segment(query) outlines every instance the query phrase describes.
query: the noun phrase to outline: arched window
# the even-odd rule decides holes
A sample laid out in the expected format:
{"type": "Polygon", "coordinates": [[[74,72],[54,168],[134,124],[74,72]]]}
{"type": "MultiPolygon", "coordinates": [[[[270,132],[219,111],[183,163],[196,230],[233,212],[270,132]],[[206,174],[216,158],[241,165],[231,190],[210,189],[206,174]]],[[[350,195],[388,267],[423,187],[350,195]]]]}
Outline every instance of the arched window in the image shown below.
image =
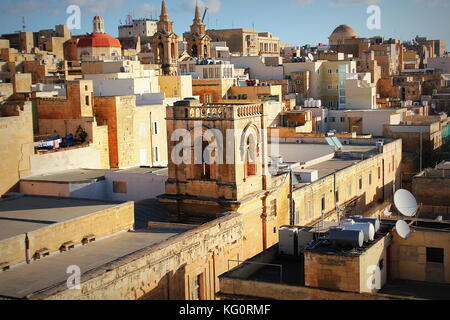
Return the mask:
{"type": "Polygon", "coordinates": [[[206,44],[204,47],[204,54],[203,54],[206,59],[209,55],[208,51],[208,47],[206,44]]]}
{"type": "Polygon", "coordinates": [[[251,131],[246,134],[244,149],[244,159],[245,177],[257,175],[257,166],[258,152],[259,154],[258,148],[258,144],[257,133],[255,129],[251,128],[251,131]]]}
{"type": "Polygon", "coordinates": [[[162,43],[161,42],[158,46],[158,50],[157,54],[159,61],[157,62],[162,63],[163,63],[164,59],[164,47],[162,43]]]}
{"type": "Polygon", "coordinates": [[[194,44],[192,47],[192,51],[191,54],[192,52],[192,57],[197,57],[198,55],[198,49],[197,45],[194,44]]]}
{"type": "Polygon", "coordinates": [[[175,45],[173,42],[171,45],[171,53],[172,59],[176,59],[175,45]]]}

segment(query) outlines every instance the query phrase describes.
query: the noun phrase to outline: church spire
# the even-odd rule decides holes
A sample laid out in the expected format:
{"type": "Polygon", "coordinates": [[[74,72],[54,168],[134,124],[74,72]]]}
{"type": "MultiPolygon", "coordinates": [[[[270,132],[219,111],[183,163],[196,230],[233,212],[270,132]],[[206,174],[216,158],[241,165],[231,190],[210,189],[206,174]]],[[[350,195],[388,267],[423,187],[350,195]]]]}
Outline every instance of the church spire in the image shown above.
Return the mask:
{"type": "Polygon", "coordinates": [[[162,0],[161,12],[160,19],[162,21],[168,21],[169,19],[168,13],[165,0],[162,0]]]}
{"type": "Polygon", "coordinates": [[[198,0],[196,1],[195,14],[194,22],[199,23],[203,22],[201,20],[200,6],[199,8],[198,0]]]}

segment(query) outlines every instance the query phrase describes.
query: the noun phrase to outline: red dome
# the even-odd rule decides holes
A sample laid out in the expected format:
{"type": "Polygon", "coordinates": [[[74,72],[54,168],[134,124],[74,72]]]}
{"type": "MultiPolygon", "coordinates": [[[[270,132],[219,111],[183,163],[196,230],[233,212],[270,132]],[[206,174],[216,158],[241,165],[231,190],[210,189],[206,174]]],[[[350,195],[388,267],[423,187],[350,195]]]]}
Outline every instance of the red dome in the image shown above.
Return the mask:
{"type": "Polygon", "coordinates": [[[90,35],[80,39],[78,43],[77,47],[81,48],[90,47],[112,47],[121,48],[121,44],[119,40],[113,37],[106,33],[94,33],[90,35]]]}

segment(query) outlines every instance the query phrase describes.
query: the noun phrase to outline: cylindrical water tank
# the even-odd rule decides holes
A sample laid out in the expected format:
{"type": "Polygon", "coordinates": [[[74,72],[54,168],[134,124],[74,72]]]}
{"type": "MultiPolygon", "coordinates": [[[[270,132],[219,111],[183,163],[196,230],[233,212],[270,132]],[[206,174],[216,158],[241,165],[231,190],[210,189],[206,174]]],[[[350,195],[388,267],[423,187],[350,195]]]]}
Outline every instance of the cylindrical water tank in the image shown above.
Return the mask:
{"type": "Polygon", "coordinates": [[[357,230],[363,231],[364,235],[364,242],[373,241],[375,236],[375,229],[372,223],[355,223],[352,219],[351,222],[347,221],[342,221],[341,226],[346,230],[357,230]]]}
{"type": "Polygon", "coordinates": [[[356,247],[362,247],[364,242],[364,235],[363,231],[359,230],[348,230],[341,228],[331,228],[329,231],[329,235],[330,241],[338,245],[343,246],[347,246],[355,248],[356,247]]]}
{"type": "Polygon", "coordinates": [[[372,224],[374,226],[375,232],[377,232],[379,231],[381,226],[380,222],[378,218],[365,218],[361,216],[355,216],[350,218],[357,222],[362,223],[366,223],[368,222],[372,224]]]}

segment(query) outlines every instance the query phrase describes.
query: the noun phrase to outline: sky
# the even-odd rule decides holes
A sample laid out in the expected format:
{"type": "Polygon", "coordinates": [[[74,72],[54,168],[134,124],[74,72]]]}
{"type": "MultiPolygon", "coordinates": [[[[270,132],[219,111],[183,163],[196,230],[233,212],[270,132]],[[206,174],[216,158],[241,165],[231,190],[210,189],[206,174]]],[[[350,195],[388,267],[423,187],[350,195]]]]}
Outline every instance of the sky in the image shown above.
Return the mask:
{"type": "MultiPolygon", "coordinates": [[[[209,29],[244,28],[255,29],[261,32],[270,32],[275,36],[280,37],[282,43],[296,45],[327,43],[329,36],[338,25],[346,24],[352,27],[361,37],[380,36],[402,40],[411,40],[417,35],[444,40],[450,45],[450,0],[199,0],[200,6],[209,8],[205,21],[209,29]],[[381,30],[368,30],[367,21],[370,15],[366,11],[371,4],[379,6],[381,14],[381,30]]],[[[69,5],[78,5],[81,10],[81,30],[72,30],[72,34],[84,34],[92,31],[92,17],[100,13],[105,19],[106,31],[113,36],[118,36],[117,26],[130,14],[135,18],[154,18],[160,14],[161,0],[2,0],[0,10],[0,33],[11,33],[22,29],[22,17],[26,17],[26,31],[35,31],[52,28],[58,24],[65,24],[69,16],[66,12],[69,5]]],[[[188,31],[193,19],[195,0],[166,0],[170,16],[174,24],[174,31],[180,35],[188,31]]]]}

